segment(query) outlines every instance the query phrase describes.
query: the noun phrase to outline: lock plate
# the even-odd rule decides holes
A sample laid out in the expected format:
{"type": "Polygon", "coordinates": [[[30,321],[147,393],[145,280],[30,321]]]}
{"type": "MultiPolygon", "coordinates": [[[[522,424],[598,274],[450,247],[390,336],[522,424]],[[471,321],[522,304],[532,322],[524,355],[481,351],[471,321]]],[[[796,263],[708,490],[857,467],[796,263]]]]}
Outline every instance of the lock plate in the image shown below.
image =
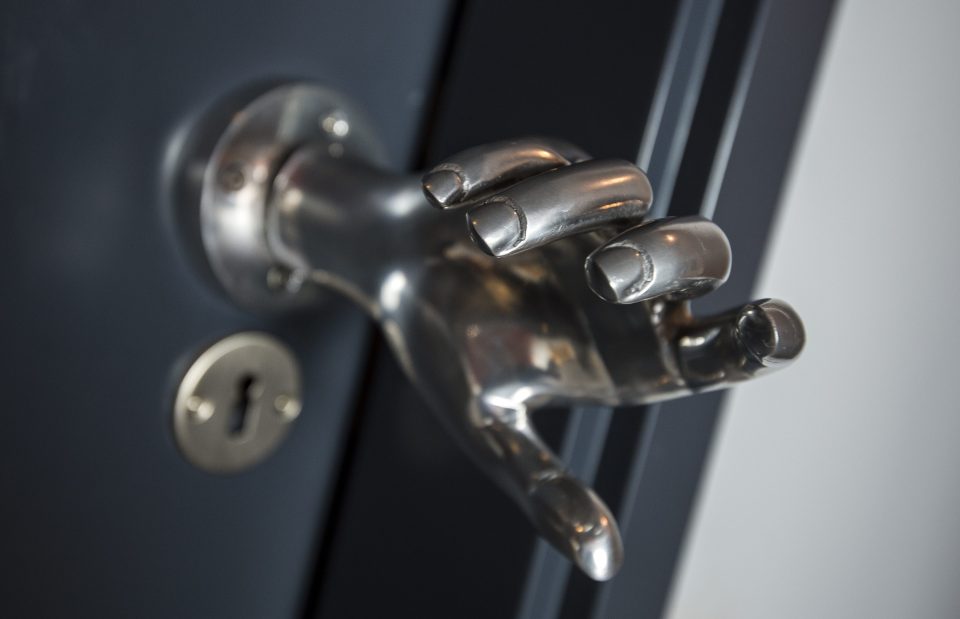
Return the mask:
{"type": "Polygon", "coordinates": [[[200,469],[214,473],[234,473],[250,467],[264,459],[276,449],[287,434],[301,410],[302,394],[301,377],[295,357],[287,347],[269,335],[255,332],[242,332],[223,338],[202,352],[188,369],[180,383],[174,402],[174,434],[183,456],[200,469]]]}

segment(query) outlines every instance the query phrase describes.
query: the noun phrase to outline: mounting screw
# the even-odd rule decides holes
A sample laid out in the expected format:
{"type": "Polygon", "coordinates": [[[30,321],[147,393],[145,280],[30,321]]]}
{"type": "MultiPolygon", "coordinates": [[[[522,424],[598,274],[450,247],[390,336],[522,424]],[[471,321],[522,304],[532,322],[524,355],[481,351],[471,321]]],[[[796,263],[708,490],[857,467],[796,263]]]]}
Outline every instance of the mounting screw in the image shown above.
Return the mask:
{"type": "Polygon", "coordinates": [[[285,289],[291,274],[290,270],[277,266],[273,266],[267,272],[267,285],[272,290],[279,291],[285,289]]]}
{"type": "Polygon", "coordinates": [[[274,409],[278,412],[287,420],[293,420],[301,413],[301,403],[297,399],[284,395],[279,395],[274,401],[274,409]]]}
{"type": "Polygon", "coordinates": [[[203,423],[209,420],[213,415],[215,408],[213,403],[198,396],[192,395],[187,398],[186,403],[186,408],[190,415],[191,420],[195,423],[203,423]]]}
{"type": "Polygon", "coordinates": [[[347,136],[350,131],[350,125],[345,114],[340,110],[333,110],[323,117],[320,121],[320,125],[323,130],[332,137],[336,139],[341,139],[347,136]]]}
{"type": "Polygon", "coordinates": [[[219,179],[219,183],[225,190],[233,192],[238,191],[243,188],[246,183],[246,177],[242,165],[238,163],[233,163],[226,166],[221,172],[219,179]]]}
{"type": "Polygon", "coordinates": [[[292,270],[284,266],[277,265],[269,268],[266,275],[266,279],[268,288],[273,291],[294,294],[298,292],[303,286],[307,277],[306,272],[302,270],[292,270]]]}

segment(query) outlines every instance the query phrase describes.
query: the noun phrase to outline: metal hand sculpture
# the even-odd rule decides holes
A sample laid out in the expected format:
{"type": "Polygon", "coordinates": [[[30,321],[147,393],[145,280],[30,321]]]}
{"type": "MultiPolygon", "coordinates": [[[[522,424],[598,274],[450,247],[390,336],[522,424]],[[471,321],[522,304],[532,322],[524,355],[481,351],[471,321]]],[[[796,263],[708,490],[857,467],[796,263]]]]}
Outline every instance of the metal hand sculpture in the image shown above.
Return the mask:
{"type": "MultiPolygon", "coordinates": [[[[606,580],[616,573],[624,553],[614,517],[595,493],[571,475],[537,435],[530,413],[547,405],[647,403],[719,388],[786,365],[798,355],[805,341],[801,321],[787,304],[767,298],[717,316],[695,320],[686,300],[713,290],[727,279],[730,266],[730,245],[717,225],[696,216],[641,223],[654,198],[645,174],[627,161],[591,160],[579,149],[554,140],[530,138],[478,147],[451,157],[421,178],[398,176],[347,157],[331,157],[328,143],[307,143],[292,149],[271,181],[264,225],[268,254],[289,273],[287,287],[319,284],[342,292],[361,305],[379,323],[401,366],[451,433],[481,467],[515,500],[541,534],[593,579],[606,580]]],[[[223,280],[225,268],[214,259],[214,269],[223,280]]]]}

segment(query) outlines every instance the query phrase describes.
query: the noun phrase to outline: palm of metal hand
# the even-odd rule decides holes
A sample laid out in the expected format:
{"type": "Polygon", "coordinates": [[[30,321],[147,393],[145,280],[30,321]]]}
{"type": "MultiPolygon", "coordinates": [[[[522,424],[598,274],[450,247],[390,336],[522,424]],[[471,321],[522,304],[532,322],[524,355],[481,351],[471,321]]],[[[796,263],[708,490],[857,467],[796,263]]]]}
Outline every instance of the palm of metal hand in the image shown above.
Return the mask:
{"type": "MultiPolygon", "coordinates": [[[[691,318],[686,300],[716,288],[728,277],[731,251],[721,230],[702,218],[667,219],[638,225],[653,201],[646,175],[628,162],[588,159],[580,150],[552,140],[526,139],[479,147],[450,158],[423,177],[423,194],[443,211],[466,209],[469,237],[464,233],[461,215],[431,209],[410,181],[399,181],[342,217],[330,218],[328,205],[351,203],[336,197],[338,183],[369,173],[368,187],[390,185],[372,170],[343,174],[328,166],[328,177],[317,177],[316,153],[304,152],[286,165],[277,180],[280,246],[297,246],[296,239],[282,237],[313,227],[320,247],[375,246],[376,258],[308,251],[313,278],[353,296],[379,321],[402,366],[447,426],[474,458],[522,507],[541,534],[596,580],[611,578],[622,562],[622,545],[615,520],[598,496],[571,475],[538,437],[528,417],[532,410],[552,403],[639,404],[724,386],[789,363],[802,349],[803,331],[799,318],[784,302],[763,300],[703,321],[691,318]],[[302,209],[303,197],[324,192],[329,198],[302,209]],[[324,189],[301,191],[307,178],[324,189]],[[302,211],[313,214],[307,221],[290,214],[302,211]]],[[[344,188],[343,196],[356,196],[354,186],[344,188]]]]}

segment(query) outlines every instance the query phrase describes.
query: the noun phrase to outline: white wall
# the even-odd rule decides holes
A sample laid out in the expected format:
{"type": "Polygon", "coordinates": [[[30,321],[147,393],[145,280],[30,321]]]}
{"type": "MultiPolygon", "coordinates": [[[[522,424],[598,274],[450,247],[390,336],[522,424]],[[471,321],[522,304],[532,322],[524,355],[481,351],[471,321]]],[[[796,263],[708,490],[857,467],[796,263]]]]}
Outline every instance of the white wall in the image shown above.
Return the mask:
{"type": "Polygon", "coordinates": [[[849,0],[839,8],[787,192],[770,259],[756,296],[777,296],[790,301],[807,321],[808,347],[796,366],[738,389],[731,395],[667,616],[674,618],[750,619],[829,618],[960,618],[960,235],[960,1],[849,0]]]}

